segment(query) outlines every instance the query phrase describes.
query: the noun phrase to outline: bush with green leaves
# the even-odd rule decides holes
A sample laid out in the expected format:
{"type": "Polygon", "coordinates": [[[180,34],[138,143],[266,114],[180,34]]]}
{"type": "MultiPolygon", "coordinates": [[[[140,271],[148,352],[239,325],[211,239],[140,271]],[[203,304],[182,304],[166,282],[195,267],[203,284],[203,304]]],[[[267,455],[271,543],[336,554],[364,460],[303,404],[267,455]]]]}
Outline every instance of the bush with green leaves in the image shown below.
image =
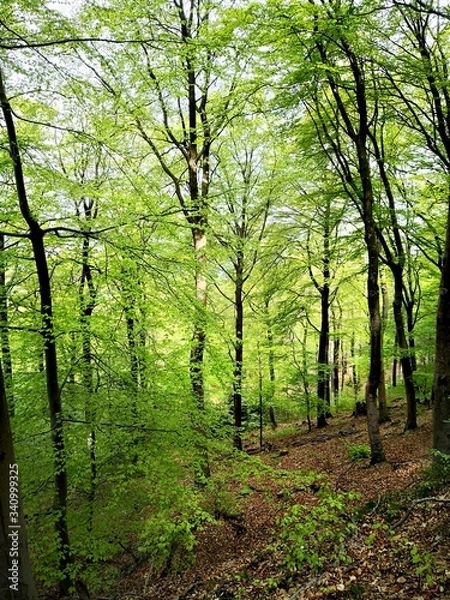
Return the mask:
{"type": "Polygon", "coordinates": [[[307,566],[318,571],[327,561],[348,562],[348,556],[345,550],[345,542],[355,531],[357,527],[353,520],[355,502],[360,496],[354,492],[338,493],[331,490],[325,485],[318,493],[318,501],[315,506],[297,505],[292,506],[278,521],[279,533],[279,548],[283,551],[285,566],[290,570],[297,570],[307,566]]]}
{"type": "Polygon", "coordinates": [[[357,461],[368,458],[370,457],[371,453],[369,445],[365,444],[352,444],[348,443],[347,446],[347,455],[348,459],[354,462],[357,461]]]}
{"type": "Polygon", "coordinates": [[[177,572],[190,566],[194,558],[194,551],[196,544],[195,532],[200,530],[205,523],[215,521],[210,514],[199,507],[194,513],[171,516],[167,514],[156,514],[146,521],[142,534],[143,542],[140,549],[146,553],[155,567],[167,571],[177,572]]]}

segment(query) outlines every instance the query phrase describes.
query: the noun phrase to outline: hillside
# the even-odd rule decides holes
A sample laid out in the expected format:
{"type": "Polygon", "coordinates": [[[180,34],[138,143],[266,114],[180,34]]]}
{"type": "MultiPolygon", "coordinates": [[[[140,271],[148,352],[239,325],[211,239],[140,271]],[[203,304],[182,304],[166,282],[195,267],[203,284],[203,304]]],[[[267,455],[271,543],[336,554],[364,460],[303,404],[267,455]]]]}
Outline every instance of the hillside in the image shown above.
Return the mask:
{"type": "MultiPolygon", "coordinates": [[[[210,524],[198,533],[194,564],[182,573],[157,573],[144,561],[129,570],[108,598],[159,600],[263,600],[326,599],[343,598],[379,599],[410,598],[426,600],[450,597],[450,486],[435,490],[430,489],[424,469],[428,466],[431,441],[431,412],[425,409],[420,413],[418,430],[403,434],[403,408],[395,405],[391,408],[391,421],[381,426],[387,462],[371,467],[366,457],[355,461],[355,455],[368,440],[364,417],[354,418],[348,414],[331,419],[328,428],[307,433],[304,425],[277,429],[261,453],[251,437],[244,448],[250,454],[258,454],[264,462],[280,473],[280,478],[250,476],[245,486],[230,480],[230,487],[240,508],[218,513],[219,524],[210,524]],[[326,481],[331,493],[356,491],[360,496],[351,512],[354,527],[339,545],[348,557],[344,562],[338,559],[334,541],[325,540],[319,549],[329,548],[334,558],[315,568],[307,562],[296,569],[288,569],[283,561],[283,552],[277,546],[280,525],[277,519],[298,503],[314,508],[326,481]],[[313,471],[324,476],[324,480],[301,486],[294,474],[299,472],[313,471]],[[449,498],[446,502],[427,501],[413,502],[423,496],[449,498]]],[[[312,538],[312,545],[318,544],[319,528],[312,538]]],[[[321,527],[327,527],[326,516],[321,527]]]]}

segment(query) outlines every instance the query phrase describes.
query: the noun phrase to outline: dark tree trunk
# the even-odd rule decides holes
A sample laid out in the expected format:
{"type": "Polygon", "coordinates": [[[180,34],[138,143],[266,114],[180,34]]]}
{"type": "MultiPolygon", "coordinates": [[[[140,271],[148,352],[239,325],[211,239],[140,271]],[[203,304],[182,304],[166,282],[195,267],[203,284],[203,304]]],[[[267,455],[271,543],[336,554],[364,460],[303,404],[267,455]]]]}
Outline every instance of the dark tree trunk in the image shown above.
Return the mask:
{"type": "Polygon", "coordinates": [[[96,293],[90,261],[90,243],[89,234],[91,230],[90,222],[96,213],[93,200],[83,199],[83,205],[85,221],[84,227],[85,231],[82,248],[82,269],[79,290],[81,334],[82,338],[82,377],[86,396],[85,405],[85,419],[88,425],[88,441],[90,472],[90,478],[88,498],[89,507],[88,532],[92,533],[94,514],[94,505],[97,483],[97,460],[96,456],[97,444],[95,423],[96,419],[96,401],[94,397],[92,345],[91,338],[91,319],[95,306],[96,293]]]}
{"type": "MultiPolygon", "coordinates": [[[[367,422],[371,453],[371,463],[375,464],[385,460],[379,429],[377,404],[381,370],[381,322],[379,296],[379,245],[374,214],[374,197],[372,183],[370,161],[367,148],[370,118],[368,112],[364,67],[364,62],[354,52],[344,34],[339,34],[339,46],[348,62],[353,81],[353,105],[356,110],[356,116],[348,110],[347,98],[349,94],[350,84],[345,82],[345,100],[341,94],[339,82],[335,73],[336,65],[328,56],[326,47],[319,36],[316,47],[324,64],[332,67],[326,74],[330,92],[334,98],[336,110],[340,117],[340,124],[353,144],[357,157],[359,183],[355,182],[348,162],[342,153],[342,148],[332,138],[331,145],[336,154],[337,161],[341,166],[345,163],[341,175],[347,188],[352,190],[351,195],[357,204],[364,226],[364,236],[368,258],[367,296],[370,325],[370,361],[369,374],[366,388],[367,422]]],[[[319,112],[321,108],[316,105],[319,112]]]]}
{"type": "Polygon", "coordinates": [[[344,340],[342,338],[340,346],[341,354],[341,377],[340,388],[341,394],[344,390],[345,384],[347,379],[348,363],[348,361],[346,353],[344,344],[344,340]]]}
{"type": "Polygon", "coordinates": [[[396,387],[397,386],[397,382],[398,360],[397,356],[398,350],[398,339],[396,334],[395,338],[394,349],[394,357],[392,365],[392,376],[391,381],[392,387],[396,387]]]}
{"type": "Polygon", "coordinates": [[[414,313],[414,302],[406,302],[405,304],[407,320],[408,339],[409,351],[409,355],[413,372],[417,371],[417,364],[415,346],[414,328],[415,324],[414,313]]]}
{"type": "Polygon", "coordinates": [[[19,488],[20,472],[15,460],[12,435],[9,418],[6,394],[2,368],[0,363],[0,600],[7,600],[13,599],[22,600],[37,600],[38,597],[33,578],[27,540],[26,528],[19,488]]]}
{"type": "Polygon", "coordinates": [[[259,445],[261,449],[263,445],[263,413],[264,409],[263,380],[263,372],[261,356],[261,351],[259,341],[257,342],[258,358],[258,395],[259,417],[259,445]]]}
{"type": "Polygon", "coordinates": [[[450,199],[449,197],[445,246],[440,285],[440,291],[437,311],[436,332],[435,369],[432,395],[433,409],[433,449],[450,456],[450,199]]]}
{"type": "Polygon", "coordinates": [[[381,339],[382,352],[380,384],[379,397],[379,422],[383,423],[389,420],[386,391],[385,372],[385,367],[383,353],[384,331],[388,317],[388,298],[387,289],[385,284],[383,281],[382,288],[382,296],[383,304],[382,311],[383,319],[381,339]]]}
{"type": "Polygon", "coordinates": [[[350,354],[352,365],[352,384],[354,395],[355,402],[357,401],[359,392],[359,380],[357,368],[356,364],[355,345],[355,335],[353,331],[350,342],[350,354]]]}
{"type": "Polygon", "coordinates": [[[396,328],[396,336],[400,353],[400,360],[405,386],[407,409],[407,414],[405,430],[411,430],[417,428],[417,413],[415,389],[413,378],[413,369],[411,360],[409,354],[409,346],[405,331],[402,306],[403,306],[403,285],[401,268],[397,268],[393,270],[394,280],[394,301],[393,305],[396,328]]]}
{"type": "Polygon", "coordinates": [[[339,370],[340,362],[340,339],[338,336],[337,332],[333,345],[333,389],[334,401],[337,408],[339,402],[340,384],[339,370]]]}
{"type": "Polygon", "coordinates": [[[375,464],[385,460],[379,429],[377,401],[377,396],[380,383],[381,369],[381,332],[382,328],[380,315],[379,298],[378,273],[379,263],[378,242],[372,215],[373,204],[372,189],[370,179],[367,154],[365,150],[365,146],[361,145],[360,150],[360,168],[365,195],[364,203],[365,211],[365,235],[368,254],[368,273],[367,292],[370,321],[370,365],[365,397],[367,408],[367,415],[369,438],[371,449],[371,464],[375,464]]]}
{"type": "Polygon", "coordinates": [[[233,390],[234,420],[235,433],[234,434],[234,447],[242,451],[241,426],[242,428],[242,387],[243,365],[243,327],[244,323],[243,300],[243,262],[244,258],[243,251],[239,250],[236,258],[235,267],[235,339],[234,343],[235,355],[233,390]]]}
{"type": "Polygon", "coordinates": [[[318,397],[317,414],[317,427],[320,428],[327,425],[326,417],[329,412],[330,396],[329,358],[329,286],[326,282],[321,291],[321,325],[319,341],[318,362],[318,380],[317,393],[318,397]]]}
{"type": "Polygon", "coordinates": [[[54,332],[54,324],[50,278],[44,243],[44,232],[31,213],[28,202],[18,143],[11,108],[7,99],[3,83],[2,75],[0,71],[0,101],[7,129],[10,155],[13,163],[16,187],[21,213],[29,228],[29,236],[32,245],[39,285],[42,323],[41,330],[44,345],[46,374],[46,384],[51,426],[51,432],[54,462],[54,476],[55,486],[54,509],[59,561],[59,570],[61,575],[60,586],[60,595],[67,595],[71,585],[71,568],[72,561],[67,520],[67,479],[65,446],[63,429],[61,400],[58,382],[58,374],[56,344],[54,332]]]}

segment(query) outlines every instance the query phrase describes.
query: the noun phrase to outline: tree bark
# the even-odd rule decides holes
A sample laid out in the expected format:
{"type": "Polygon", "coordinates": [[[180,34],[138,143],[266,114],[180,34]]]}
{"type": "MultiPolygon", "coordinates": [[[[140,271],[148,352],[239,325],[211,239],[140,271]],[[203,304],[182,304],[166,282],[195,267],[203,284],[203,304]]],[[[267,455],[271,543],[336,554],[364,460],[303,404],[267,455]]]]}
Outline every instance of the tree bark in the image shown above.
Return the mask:
{"type": "Polygon", "coordinates": [[[63,429],[61,400],[58,379],[58,370],[50,278],[44,242],[44,232],[32,214],[28,202],[18,142],[11,108],[5,92],[2,73],[0,69],[0,102],[7,129],[10,157],[13,163],[16,188],[21,213],[29,228],[29,236],[32,245],[40,291],[41,331],[44,347],[47,395],[50,416],[54,466],[55,495],[54,500],[55,527],[58,547],[60,579],[60,595],[67,595],[71,586],[72,580],[70,567],[72,563],[69,534],[67,520],[67,495],[68,491],[64,434],[63,429]]]}
{"type": "Polygon", "coordinates": [[[10,422],[2,367],[0,363],[0,600],[37,600],[38,597],[33,578],[27,540],[26,527],[20,494],[19,485],[20,472],[15,459],[12,434],[10,422]]]}
{"type": "Polygon", "coordinates": [[[238,450],[242,450],[241,428],[242,426],[242,388],[243,366],[243,327],[244,323],[243,300],[243,268],[244,254],[242,249],[238,249],[235,265],[235,339],[234,343],[235,353],[235,360],[233,386],[234,424],[235,429],[234,438],[234,445],[238,450]]]}
{"type": "Polygon", "coordinates": [[[327,425],[326,417],[329,411],[330,395],[329,358],[329,284],[325,283],[321,291],[321,325],[319,341],[318,362],[318,380],[317,393],[318,397],[317,414],[317,427],[320,428],[327,425]]]}
{"type": "Polygon", "coordinates": [[[393,270],[394,278],[394,300],[393,304],[396,329],[396,336],[400,353],[400,361],[402,369],[405,386],[407,409],[407,416],[405,426],[405,430],[414,430],[417,426],[417,407],[414,382],[413,377],[413,368],[409,353],[409,346],[405,331],[403,313],[403,282],[401,268],[398,267],[393,270]]]}
{"type": "Polygon", "coordinates": [[[444,253],[440,284],[440,291],[437,311],[436,330],[435,370],[432,395],[433,409],[433,449],[450,456],[450,195],[449,197],[447,219],[447,227],[444,253]]]}
{"type": "Polygon", "coordinates": [[[379,399],[379,422],[382,423],[389,420],[386,391],[385,372],[385,367],[383,354],[384,338],[384,331],[388,316],[388,301],[387,288],[384,281],[382,284],[382,310],[383,320],[381,338],[382,351],[381,368],[379,399]]]}
{"type": "Polygon", "coordinates": [[[82,377],[86,395],[85,406],[85,419],[89,426],[88,442],[90,477],[88,499],[88,532],[92,533],[94,514],[94,505],[97,483],[97,462],[96,453],[97,449],[96,420],[96,401],[94,397],[92,344],[91,339],[91,319],[95,306],[96,293],[90,261],[90,245],[89,234],[91,230],[91,220],[96,214],[94,202],[88,199],[83,199],[84,220],[84,235],[82,246],[82,269],[79,289],[80,319],[82,342],[82,377]]]}

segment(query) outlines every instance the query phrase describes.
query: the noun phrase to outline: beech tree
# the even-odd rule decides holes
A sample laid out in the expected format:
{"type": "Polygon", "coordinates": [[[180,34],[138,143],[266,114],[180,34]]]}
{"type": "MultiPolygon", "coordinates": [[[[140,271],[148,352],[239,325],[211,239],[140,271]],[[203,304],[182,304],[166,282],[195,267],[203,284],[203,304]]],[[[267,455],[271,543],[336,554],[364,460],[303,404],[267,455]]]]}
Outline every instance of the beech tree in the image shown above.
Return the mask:
{"type": "Polygon", "coordinates": [[[69,533],[67,521],[67,498],[68,490],[65,446],[61,398],[58,377],[58,367],[54,327],[52,293],[44,239],[45,232],[32,213],[28,200],[20,150],[10,103],[6,91],[2,72],[0,70],[0,104],[5,122],[8,138],[9,152],[13,169],[18,202],[22,216],[28,228],[27,236],[31,241],[39,286],[42,324],[41,330],[45,359],[48,404],[52,428],[51,432],[54,458],[55,506],[55,527],[58,541],[59,567],[61,575],[60,590],[62,594],[67,594],[72,584],[70,566],[72,562],[69,533]]]}
{"type": "Polygon", "coordinates": [[[233,304],[235,315],[234,340],[233,407],[235,432],[234,441],[235,448],[242,449],[241,431],[242,421],[242,399],[244,359],[244,304],[253,286],[248,284],[262,251],[262,244],[268,219],[275,200],[277,180],[276,167],[269,164],[268,160],[264,158],[265,147],[252,142],[244,143],[237,139],[236,134],[232,134],[230,144],[232,150],[230,158],[222,151],[220,158],[217,175],[219,179],[217,186],[220,191],[223,205],[215,207],[219,217],[214,233],[219,242],[224,248],[231,264],[231,268],[226,264],[220,263],[220,267],[225,273],[233,285],[233,299],[228,297],[226,291],[219,288],[221,293],[233,304]],[[269,171],[272,181],[267,181],[267,171],[269,171]]]}
{"type": "MultiPolygon", "coordinates": [[[[408,126],[423,140],[423,144],[436,158],[447,177],[450,170],[450,98],[448,94],[448,52],[446,42],[448,38],[448,14],[435,14],[420,2],[413,2],[409,5],[397,4],[405,30],[403,42],[413,56],[413,67],[406,72],[398,62],[389,76],[395,94],[401,102],[405,116],[398,114],[402,121],[408,120],[408,126]]],[[[449,294],[450,286],[450,196],[447,189],[448,211],[442,258],[440,290],[438,300],[436,328],[436,347],[433,392],[433,445],[435,449],[446,454],[450,454],[450,404],[448,400],[450,391],[450,309],[449,294]]]]}

